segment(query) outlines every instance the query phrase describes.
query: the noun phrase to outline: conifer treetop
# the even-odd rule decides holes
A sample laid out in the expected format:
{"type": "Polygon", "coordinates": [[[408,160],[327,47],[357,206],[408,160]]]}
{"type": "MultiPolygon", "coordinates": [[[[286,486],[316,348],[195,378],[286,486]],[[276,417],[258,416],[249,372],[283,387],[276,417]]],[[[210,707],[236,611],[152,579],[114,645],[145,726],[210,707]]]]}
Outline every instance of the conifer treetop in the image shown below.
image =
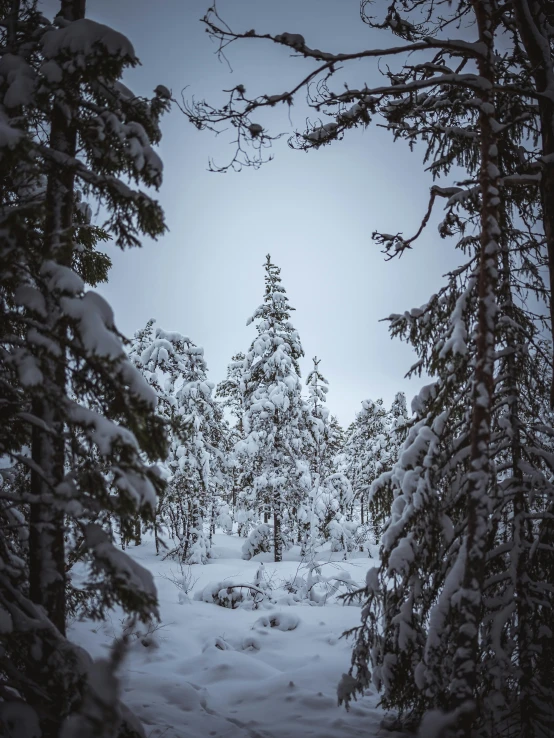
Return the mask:
{"type": "Polygon", "coordinates": [[[259,387],[287,377],[298,379],[300,372],[298,361],[304,354],[299,335],[289,319],[290,313],[294,308],[290,305],[281,281],[279,267],[273,264],[268,253],[265,264],[265,287],[264,303],[257,308],[247,322],[247,326],[258,319],[257,328],[258,334],[245,358],[245,370],[241,384],[242,391],[248,394],[251,386],[259,387]]]}

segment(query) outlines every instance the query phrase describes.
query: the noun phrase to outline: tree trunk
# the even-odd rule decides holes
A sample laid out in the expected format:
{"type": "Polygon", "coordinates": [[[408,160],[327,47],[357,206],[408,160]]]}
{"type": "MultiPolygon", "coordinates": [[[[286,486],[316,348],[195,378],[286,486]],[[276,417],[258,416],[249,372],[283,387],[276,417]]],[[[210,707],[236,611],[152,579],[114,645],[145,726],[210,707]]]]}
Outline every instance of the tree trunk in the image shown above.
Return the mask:
{"type": "Polygon", "coordinates": [[[209,540],[211,546],[216,529],[216,507],[215,500],[212,500],[211,505],[210,523],[209,540]]]}
{"type": "Polygon", "coordinates": [[[487,551],[490,505],[488,494],[491,474],[490,453],[490,427],[494,380],[495,321],[497,316],[497,273],[499,246],[499,209],[497,155],[497,137],[495,133],[495,98],[491,88],[494,82],[494,50],[495,28],[492,3],[473,0],[480,42],[487,48],[486,56],[479,59],[479,73],[485,82],[479,92],[481,103],[479,123],[480,137],[480,156],[481,224],[478,287],[479,297],[476,348],[476,360],[473,385],[473,407],[470,440],[471,445],[470,468],[466,498],[467,532],[460,554],[465,556],[462,587],[458,594],[456,608],[458,620],[456,651],[454,655],[451,687],[452,707],[457,713],[456,735],[471,738],[474,721],[479,711],[476,692],[479,626],[481,621],[485,555],[487,551]]]}
{"type": "MultiPolygon", "coordinates": [[[[49,617],[60,632],[65,635],[66,605],[65,588],[64,514],[57,496],[58,487],[64,478],[65,448],[63,418],[56,400],[66,392],[66,371],[64,356],[57,359],[51,357],[44,360],[45,396],[34,403],[33,412],[41,424],[32,426],[32,458],[36,466],[31,475],[31,494],[38,500],[30,508],[29,564],[30,597],[35,603],[43,606],[49,617]]],[[[53,164],[47,177],[45,231],[43,261],[52,260],[67,267],[71,265],[73,245],[72,233],[74,197],[74,175],[72,171],[53,164]]],[[[64,105],[53,104],[49,145],[51,149],[74,157],[76,152],[76,129],[64,105]]],[[[54,335],[58,334],[59,346],[64,346],[66,329],[61,322],[57,307],[50,294],[45,294],[49,327],[54,335]]],[[[85,13],[85,0],[62,0],[60,15],[70,22],[82,18],[85,13]]]]}
{"type": "Polygon", "coordinates": [[[158,523],[158,515],[156,512],[154,520],[154,527],[155,547],[156,555],[158,555],[160,550],[159,528],[158,523]]]}
{"type": "Polygon", "coordinates": [[[281,517],[282,516],[280,495],[274,499],[273,506],[274,532],[274,562],[282,562],[282,545],[281,522],[281,517]]]}

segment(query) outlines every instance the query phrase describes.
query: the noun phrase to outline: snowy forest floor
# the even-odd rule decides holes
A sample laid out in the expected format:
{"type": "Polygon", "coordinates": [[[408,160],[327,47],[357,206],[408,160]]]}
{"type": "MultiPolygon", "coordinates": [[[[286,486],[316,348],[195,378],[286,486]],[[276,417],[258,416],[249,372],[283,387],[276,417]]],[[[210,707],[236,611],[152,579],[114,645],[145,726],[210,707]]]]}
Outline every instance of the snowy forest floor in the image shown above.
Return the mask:
{"type": "MultiPolygon", "coordinates": [[[[296,738],[303,735],[318,738],[375,737],[384,714],[376,705],[378,696],[369,693],[352,705],[349,711],[337,706],[337,683],[350,664],[351,644],[340,635],[360,622],[359,606],[343,606],[334,593],[328,596],[324,604],[312,605],[305,599],[296,604],[288,592],[287,581],[303,582],[309,569],[301,560],[298,546],[285,553],[284,561],[276,565],[269,554],[259,554],[249,561],[241,560],[242,538],[221,533],[214,537],[214,559],[204,566],[198,565],[186,569],[196,580],[188,597],[170,579],[182,576],[176,561],[156,556],[153,539],[146,538],[140,546],[129,548],[131,556],[154,574],[159,594],[161,625],[150,637],[133,639],[122,675],[125,702],[142,720],[148,738],[296,738]],[[263,560],[263,582],[271,582],[275,604],[267,603],[258,609],[226,608],[213,603],[192,599],[213,582],[253,583],[263,560]]],[[[113,638],[121,633],[121,624],[116,612],[108,622],[75,621],[69,633],[71,639],[88,649],[95,658],[104,656],[113,638]]],[[[316,559],[325,564],[320,571],[327,576],[349,577],[360,585],[372,563],[366,554],[355,554],[347,561],[341,561],[341,555],[322,548],[316,559]]],[[[325,596],[327,584],[318,584],[319,594],[325,596]]],[[[73,580],[78,584],[78,571],[73,580]]]]}

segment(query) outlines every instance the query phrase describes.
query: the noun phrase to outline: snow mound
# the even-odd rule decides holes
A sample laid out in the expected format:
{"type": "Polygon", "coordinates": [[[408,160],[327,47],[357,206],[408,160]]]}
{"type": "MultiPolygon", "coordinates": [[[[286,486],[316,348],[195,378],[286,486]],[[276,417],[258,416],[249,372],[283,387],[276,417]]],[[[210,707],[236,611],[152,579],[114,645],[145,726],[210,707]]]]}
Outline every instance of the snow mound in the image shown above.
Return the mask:
{"type": "Polygon", "coordinates": [[[297,628],[301,621],[297,615],[290,613],[275,613],[268,616],[263,616],[254,623],[253,628],[275,628],[283,632],[294,630],[297,628]]]}

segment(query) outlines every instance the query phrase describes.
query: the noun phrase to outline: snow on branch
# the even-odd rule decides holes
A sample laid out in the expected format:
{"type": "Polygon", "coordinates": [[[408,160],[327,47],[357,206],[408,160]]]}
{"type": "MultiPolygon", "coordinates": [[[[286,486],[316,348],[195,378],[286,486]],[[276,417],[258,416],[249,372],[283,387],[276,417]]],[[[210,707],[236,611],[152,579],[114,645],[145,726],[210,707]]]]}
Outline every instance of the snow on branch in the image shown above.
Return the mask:
{"type": "Polygon", "coordinates": [[[227,47],[238,40],[255,38],[262,39],[293,50],[296,55],[317,62],[317,66],[302,78],[292,88],[278,94],[265,94],[249,98],[243,83],[224,91],[228,96],[224,105],[216,107],[203,100],[187,100],[183,97],[182,104],[177,103],[181,110],[199,130],[207,129],[217,134],[221,133],[225,124],[230,123],[236,132],[234,156],[228,164],[220,166],[210,161],[209,168],[213,171],[224,172],[230,169],[237,171],[246,166],[257,168],[272,159],[264,153],[281,134],[270,134],[253,116],[258,110],[282,103],[290,107],[299,91],[306,90],[309,106],[319,111],[327,106],[351,102],[357,103],[349,110],[340,110],[332,123],[318,125],[295,137],[298,148],[317,147],[338,137],[344,130],[360,123],[369,124],[369,108],[381,100],[369,101],[374,94],[382,98],[389,96],[395,97],[418,90],[446,85],[479,91],[487,82],[476,74],[461,74],[461,64],[455,72],[443,63],[430,63],[404,68],[413,78],[403,84],[388,72],[389,83],[374,89],[365,88],[357,93],[350,90],[341,95],[329,91],[325,82],[346,63],[357,60],[404,56],[410,53],[432,49],[442,54],[467,60],[477,60],[486,52],[483,44],[457,39],[442,39],[405,27],[402,20],[393,13],[384,24],[403,39],[418,38],[415,42],[383,48],[372,48],[350,53],[332,53],[308,46],[302,35],[288,32],[277,34],[260,34],[253,29],[243,32],[234,32],[221,17],[214,3],[202,20],[208,33],[218,43],[217,54],[224,59],[227,47]],[[318,95],[311,98],[311,86],[317,82],[318,95]]]}

